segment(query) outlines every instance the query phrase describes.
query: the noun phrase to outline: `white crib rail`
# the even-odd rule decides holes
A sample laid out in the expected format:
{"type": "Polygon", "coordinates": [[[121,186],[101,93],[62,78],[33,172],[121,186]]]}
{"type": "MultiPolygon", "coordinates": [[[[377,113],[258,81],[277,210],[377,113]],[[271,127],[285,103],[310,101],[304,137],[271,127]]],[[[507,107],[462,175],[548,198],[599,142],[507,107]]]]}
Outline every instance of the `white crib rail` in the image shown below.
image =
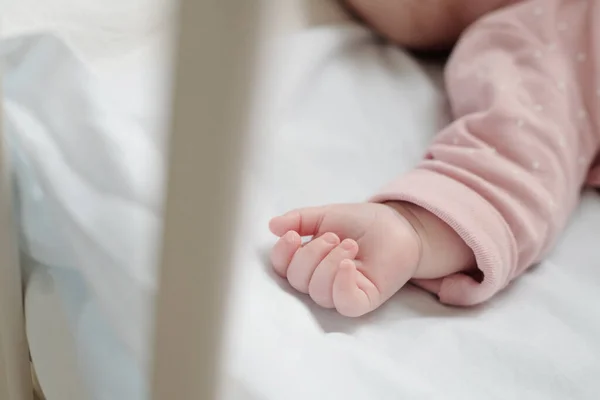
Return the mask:
{"type": "Polygon", "coordinates": [[[152,396],[153,400],[190,399],[215,399],[218,380],[217,372],[227,276],[230,260],[233,216],[237,205],[235,201],[243,134],[248,108],[249,85],[252,81],[251,66],[256,52],[258,20],[262,3],[258,0],[181,0],[179,9],[175,78],[170,143],[169,178],[165,209],[159,295],[156,310],[152,396]]]}
{"type": "Polygon", "coordinates": [[[18,253],[16,245],[16,237],[12,214],[10,184],[3,138],[0,133],[0,400],[30,400],[33,396],[26,337],[24,332],[23,303],[20,268],[18,262],[18,253]]]}

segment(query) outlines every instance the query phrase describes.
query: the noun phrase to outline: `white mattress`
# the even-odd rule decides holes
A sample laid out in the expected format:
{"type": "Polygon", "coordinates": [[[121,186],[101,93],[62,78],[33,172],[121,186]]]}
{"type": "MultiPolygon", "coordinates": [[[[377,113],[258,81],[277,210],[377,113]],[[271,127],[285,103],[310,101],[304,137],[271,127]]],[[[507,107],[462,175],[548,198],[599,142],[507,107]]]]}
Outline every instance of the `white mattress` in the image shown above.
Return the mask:
{"type": "MultiPolygon", "coordinates": [[[[395,175],[411,167],[418,160],[433,134],[448,121],[438,76],[398,49],[380,44],[363,29],[341,26],[310,30],[284,41],[262,71],[272,80],[265,93],[264,119],[257,120],[253,159],[245,170],[245,215],[241,233],[248,238],[238,253],[234,275],[225,367],[227,396],[232,399],[300,400],[309,398],[354,399],[440,398],[451,399],[591,399],[599,392],[600,316],[592,306],[600,300],[600,260],[594,258],[594,237],[600,236],[600,200],[589,192],[563,240],[550,259],[529,273],[484,307],[462,310],[441,306],[430,295],[409,286],[376,312],[361,319],[348,319],[317,307],[272,275],[265,258],[273,239],[266,228],[269,217],[292,207],[330,202],[362,200],[395,175]]],[[[14,145],[24,161],[18,164],[23,222],[29,221],[25,249],[52,268],[37,266],[27,292],[29,337],[41,345],[32,347],[42,385],[49,387],[58,378],[47,355],[71,354],[86,391],[95,399],[143,399],[147,327],[139,315],[147,312],[154,286],[147,258],[113,258],[111,263],[101,264],[103,254],[117,256],[143,249],[146,256],[153,251],[147,221],[152,219],[161,185],[143,179],[150,164],[160,165],[160,137],[150,127],[162,121],[149,118],[154,111],[143,98],[161,98],[165,87],[103,79],[103,90],[90,89],[99,83],[84,73],[70,73],[59,77],[74,86],[51,86],[42,97],[15,83],[12,94],[21,107],[10,108],[13,138],[28,137],[27,145],[14,145]],[[112,147],[85,162],[58,163],[69,159],[69,140],[58,141],[61,133],[84,135],[120,148],[124,158],[111,159],[112,147]],[[65,119],[62,127],[48,129],[48,119],[37,118],[44,129],[35,130],[21,111],[39,117],[47,105],[65,100],[65,92],[70,94],[67,110],[80,102],[91,106],[76,119],[65,119]],[[114,247],[105,229],[116,218],[145,240],[114,247]],[[73,345],[69,352],[42,340],[53,335],[38,329],[44,322],[62,334],[61,346],[73,345]],[[111,120],[104,107],[116,96],[113,87],[129,94],[119,100],[120,116],[111,120]],[[47,298],[61,299],[53,304],[61,318],[62,329],[42,306],[47,298]],[[65,195],[95,182],[87,202],[65,195]],[[94,170],[102,167],[114,196],[94,180],[94,170]],[[127,199],[130,213],[112,214],[115,209],[114,197],[127,199]],[[157,151],[155,158],[141,158],[140,146],[157,151]],[[135,208],[151,215],[147,219],[130,220],[135,208]],[[66,241],[84,233],[89,242],[66,241]],[[35,223],[50,215],[54,218],[44,227],[35,223]],[[49,234],[48,227],[61,227],[62,235],[49,234]],[[136,169],[129,170],[123,160],[135,160],[136,169]],[[48,159],[47,149],[56,150],[61,156],[48,159]],[[100,227],[93,223],[101,217],[109,220],[100,227]],[[65,179],[71,174],[80,178],[76,181],[65,179]],[[149,108],[134,108],[137,101],[149,108]],[[122,124],[105,124],[106,119],[122,124]]],[[[129,73],[145,70],[154,80],[162,75],[141,54],[129,73]]],[[[60,44],[46,41],[39,54],[55,54],[60,44]]],[[[62,55],[51,58],[64,68],[68,54],[58,51],[62,55]]],[[[13,75],[22,78],[33,72],[22,68],[13,75]]]]}

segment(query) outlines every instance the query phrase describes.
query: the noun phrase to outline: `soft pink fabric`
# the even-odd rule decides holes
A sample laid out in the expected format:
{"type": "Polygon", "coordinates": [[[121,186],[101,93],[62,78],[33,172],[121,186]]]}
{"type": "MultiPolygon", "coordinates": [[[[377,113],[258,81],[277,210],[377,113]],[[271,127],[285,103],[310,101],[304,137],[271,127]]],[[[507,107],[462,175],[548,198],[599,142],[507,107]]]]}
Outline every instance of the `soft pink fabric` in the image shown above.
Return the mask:
{"type": "Polygon", "coordinates": [[[424,160],[418,168],[390,183],[373,201],[409,201],[429,210],[454,228],[474,252],[478,267],[485,276],[481,283],[462,273],[436,281],[420,281],[419,285],[437,294],[442,302],[455,305],[473,305],[487,300],[530,266],[540,260],[552,246],[578,202],[581,188],[587,182],[596,185],[600,184],[600,169],[592,169],[600,144],[598,129],[600,108],[600,0],[529,0],[488,15],[470,27],[457,46],[446,69],[447,88],[455,121],[438,135],[424,160]]]}

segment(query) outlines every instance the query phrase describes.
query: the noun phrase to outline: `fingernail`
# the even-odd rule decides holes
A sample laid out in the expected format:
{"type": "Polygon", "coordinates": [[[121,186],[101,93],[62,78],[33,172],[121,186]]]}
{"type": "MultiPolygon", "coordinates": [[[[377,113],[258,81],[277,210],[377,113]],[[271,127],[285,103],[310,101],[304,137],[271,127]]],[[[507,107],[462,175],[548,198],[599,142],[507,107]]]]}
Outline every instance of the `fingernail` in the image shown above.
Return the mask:
{"type": "Polygon", "coordinates": [[[325,242],[329,244],[336,245],[339,243],[339,239],[338,236],[332,233],[327,233],[322,236],[322,237],[325,242]]]}
{"type": "Polygon", "coordinates": [[[341,247],[346,250],[352,250],[354,247],[354,243],[353,241],[349,239],[345,239],[341,244],[341,247]]]}
{"type": "Polygon", "coordinates": [[[283,238],[286,242],[290,244],[294,244],[296,239],[295,236],[294,232],[290,231],[285,234],[283,238]]]}

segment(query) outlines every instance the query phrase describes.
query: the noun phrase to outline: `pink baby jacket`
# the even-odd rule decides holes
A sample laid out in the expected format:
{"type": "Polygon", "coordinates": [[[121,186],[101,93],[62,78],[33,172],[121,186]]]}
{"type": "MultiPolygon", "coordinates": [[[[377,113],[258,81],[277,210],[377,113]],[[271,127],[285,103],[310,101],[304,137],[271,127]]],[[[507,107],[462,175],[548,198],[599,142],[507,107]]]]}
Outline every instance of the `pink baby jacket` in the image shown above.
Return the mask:
{"type": "Polygon", "coordinates": [[[374,197],[374,201],[408,201],[427,209],[451,226],[474,252],[477,266],[483,273],[483,280],[479,281],[466,274],[456,274],[437,280],[416,282],[422,287],[437,294],[442,302],[455,305],[473,305],[487,300],[548,253],[578,202],[584,184],[596,186],[600,183],[600,169],[594,167],[600,141],[598,127],[600,112],[600,0],[528,0],[487,15],[469,28],[458,43],[446,67],[445,78],[454,122],[440,133],[417,168],[392,182],[374,197]]]}

